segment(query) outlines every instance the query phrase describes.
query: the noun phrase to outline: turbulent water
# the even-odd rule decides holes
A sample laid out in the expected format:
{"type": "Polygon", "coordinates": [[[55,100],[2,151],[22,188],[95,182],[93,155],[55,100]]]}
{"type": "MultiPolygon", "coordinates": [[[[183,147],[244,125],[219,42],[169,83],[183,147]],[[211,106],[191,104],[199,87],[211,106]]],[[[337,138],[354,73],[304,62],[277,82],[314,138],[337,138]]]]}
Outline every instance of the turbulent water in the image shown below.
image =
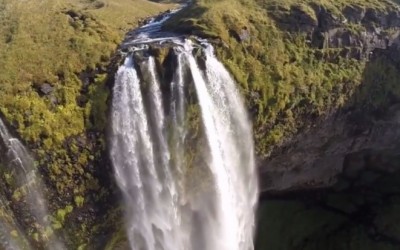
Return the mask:
{"type": "Polygon", "coordinates": [[[152,38],[147,34],[124,45],[131,50],[116,75],[113,93],[110,143],[110,155],[114,167],[116,180],[123,194],[126,213],[126,233],[132,250],[246,250],[253,249],[254,214],[257,198],[257,184],[254,165],[252,133],[245,109],[234,81],[221,63],[214,56],[213,47],[205,41],[192,42],[186,39],[152,38]],[[170,61],[176,66],[163,73],[152,54],[148,50],[149,45],[171,43],[170,61]],[[172,77],[165,77],[168,72],[172,77]]]}
{"type": "Polygon", "coordinates": [[[1,162],[6,164],[2,166],[2,171],[8,174],[14,181],[14,186],[19,187],[18,194],[23,197],[25,203],[19,215],[15,215],[8,206],[8,202],[4,193],[0,195],[0,207],[1,211],[0,222],[0,249],[12,250],[27,249],[31,249],[28,242],[23,233],[16,218],[23,220],[22,215],[35,221],[36,226],[41,233],[47,235],[48,239],[48,244],[47,249],[57,250],[64,249],[63,245],[59,242],[53,234],[44,232],[51,227],[49,219],[49,214],[47,210],[47,202],[44,197],[43,193],[43,187],[40,179],[37,175],[33,160],[29,153],[19,140],[11,136],[2,120],[0,118],[0,140],[1,162]]]}

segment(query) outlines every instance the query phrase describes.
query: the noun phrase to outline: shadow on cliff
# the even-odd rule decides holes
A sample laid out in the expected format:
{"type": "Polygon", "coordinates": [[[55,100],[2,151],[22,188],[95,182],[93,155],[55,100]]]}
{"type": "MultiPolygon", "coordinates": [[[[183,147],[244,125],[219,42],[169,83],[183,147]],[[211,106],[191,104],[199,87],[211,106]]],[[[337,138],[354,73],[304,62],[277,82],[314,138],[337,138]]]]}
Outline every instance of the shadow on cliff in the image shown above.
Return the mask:
{"type": "Polygon", "coordinates": [[[272,249],[276,250],[359,249],[400,249],[400,216],[398,212],[400,207],[400,52],[396,47],[385,49],[376,49],[372,52],[363,72],[362,83],[354,92],[343,108],[339,109],[317,122],[312,128],[297,135],[266,164],[273,171],[261,173],[263,192],[259,212],[256,249],[261,250],[272,249]]]}

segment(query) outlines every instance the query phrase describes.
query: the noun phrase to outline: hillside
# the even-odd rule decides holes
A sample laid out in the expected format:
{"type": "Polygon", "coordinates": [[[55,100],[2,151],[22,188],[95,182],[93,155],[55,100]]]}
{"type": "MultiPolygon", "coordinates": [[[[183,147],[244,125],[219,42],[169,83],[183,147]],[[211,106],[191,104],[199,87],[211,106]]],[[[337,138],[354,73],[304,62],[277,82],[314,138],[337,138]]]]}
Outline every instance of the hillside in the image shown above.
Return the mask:
{"type": "MultiPolygon", "coordinates": [[[[57,0],[24,1],[0,0],[0,114],[14,131],[32,151],[39,169],[46,183],[50,209],[52,213],[53,229],[68,228],[66,237],[70,246],[85,245],[97,231],[91,227],[107,210],[102,208],[112,189],[109,183],[100,183],[100,175],[106,182],[112,179],[110,167],[105,159],[105,131],[109,90],[106,86],[107,65],[126,32],[137,26],[140,20],[171,8],[172,4],[162,4],[141,0],[94,1],[86,0],[61,1],[57,0]],[[67,213],[71,213],[66,223],[64,218],[67,213]]],[[[24,206],[21,197],[22,188],[13,185],[12,172],[1,171],[2,188],[12,200],[11,206],[18,212],[20,206],[24,206]]],[[[36,231],[29,229],[30,236],[38,241],[36,231]]]]}

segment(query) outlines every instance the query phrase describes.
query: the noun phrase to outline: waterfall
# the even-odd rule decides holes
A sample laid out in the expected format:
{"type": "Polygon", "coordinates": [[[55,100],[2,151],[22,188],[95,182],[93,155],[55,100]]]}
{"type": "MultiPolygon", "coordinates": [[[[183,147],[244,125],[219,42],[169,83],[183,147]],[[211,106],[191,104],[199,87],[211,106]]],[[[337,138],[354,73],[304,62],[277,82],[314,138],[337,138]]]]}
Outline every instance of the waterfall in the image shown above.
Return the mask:
{"type": "MultiPolygon", "coordinates": [[[[5,164],[1,166],[2,171],[9,171],[13,177],[14,181],[14,186],[18,187],[19,191],[24,197],[24,216],[29,216],[33,218],[39,231],[49,239],[47,249],[58,250],[64,249],[64,246],[58,241],[53,233],[48,230],[51,226],[49,219],[49,214],[47,208],[47,203],[43,193],[43,185],[40,178],[37,173],[33,159],[27,150],[17,138],[13,138],[0,118],[0,135],[1,141],[0,148],[3,153],[2,157],[5,164]]],[[[0,246],[6,249],[30,249],[29,244],[16,220],[11,218],[23,219],[15,215],[9,207],[5,198],[5,194],[2,194],[0,200],[0,208],[7,213],[10,218],[0,218],[0,246]],[[18,240],[9,233],[13,230],[18,233],[18,240]]]]}
{"type": "Polygon", "coordinates": [[[255,170],[251,129],[242,100],[233,80],[225,68],[214,56],[213,47],[205,41],[195,45],[189,40],[149,40],[149,45],[153,42],[162,43],[166,41],[174,44],[171,53],[176,66],[168,83],[162,76],[153,56],[140,43],[140,49],[133,48],[116,74],[111,111],[110,156],[115,172],[115,177],[124,199],[126,219],[126,232],[132,250],[253,250],[254,215],[258,192],[255,170]],[[196,136],[203,139],[190,142],[188,118],[189,105],[198,105],[201,131],[196,136]],[[189,189],[190,181],[203,177],[195,175],[202,170],[209,180],[204,187],[194,191],[189,189]],[[186,159],[190,149],[197,149],[194,157],[200,160],[190,164],[186,159]],[[203,55],[200,59],[193,55],[199,53],[203,55]],[[190,96],[191,89],[195,96],[190,96]]]}

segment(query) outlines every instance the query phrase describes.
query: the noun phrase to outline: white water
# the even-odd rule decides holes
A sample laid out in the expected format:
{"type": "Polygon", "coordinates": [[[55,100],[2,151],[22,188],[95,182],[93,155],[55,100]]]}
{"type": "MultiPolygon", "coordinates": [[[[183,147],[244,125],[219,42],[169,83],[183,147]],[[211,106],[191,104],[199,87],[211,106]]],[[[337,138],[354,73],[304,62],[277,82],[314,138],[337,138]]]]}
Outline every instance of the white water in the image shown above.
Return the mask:
{"type": "Polygon", "coordinates": [[[181,242],[178,237],[179,220],[176,205],[176,194],[169,167],[169,154],[163,133],[164,125],[164,115],[161,104],[161,96],[158,83],[155,79],[154,63],[151,58],[146,64],[150,72],[150,97],[151,103],[148,108],[153,111],[148,116],[145,109],[144,100],[141,92],[139,78],[133,66],[133,60],[129,57],[118,71],[114,91],[112,107],[112,132],[111,157],[115,170],[117,182],[123,192],[124,197],[127,208],[127,233],[132,249],[161,249],[162,245],[170,249],[182,249],[181,242]],[[150,118],[157,122],[149,125],[150,118]],[[155,130],[153,137],[150,130],[155,130]]]}
{"type": "MultiPolygon", "coordinates": [[[[37,224],[41,229],[43,233],[46,228],[51,228],[51,224],[49,220],[49,216],[47,208],[47,203],[44,197],[43,190],[43,186],[41,181],[37,174],[33,159],[32,158],[27,150],[18,139],[11,136],[2,120],[0,118],[0,137],[2,141],[2,146],[1,148],[5,154],[7,165],[3,166],[11,173],[13,174],[16,186],[23,187],[27,191],[18,191],[24,194],[26,210],[34,219],[37,224]]],[[[30,249],[24,236],[23,231],[19,228],[18,223],[14,221],[9,225],[2,220],[0,220],[0,236],[7,240],[0,243],[0,245],[6,249],[30,249]],[[20,239],[18,241],[8,234],[2,232],[2,229],[9,228],[11,227],[18,232],[20,239]]],[[[56,250],[64,249],[64,246],[56,239],[55,235],[48,235],[49,241],[47,249],[56,250]]],[[[6,201],[0,201],[0,204],[2,208],[7,210],[6,201]]]]}
{"type": "Polygon", "coordinates": [[[180,193],[184,193],[184,183],[183,179],[184,171],[183,173],[184,157],[183,153],[184,151],[184,143],[186,136],[187,132],[185,126],[185,103],[184,89],[185,85],[183,77],[184,77],[183,68],[184,65],[182,53],[177,54],[177,68],[171,83],[171,92],[170,113],[172,132],[172,141],[174,142],[171,146],[173,152],[175,152],[175,161],[171,164],[176,165],[174,169],[176,172],[175,182],[180,193]]]}
{"type": "Polygon", "coordinates": [[[113,91],[112,112],[112,125],[110,155],[115,171],[116,180],[123,194],[126,212],[126,230],[131,249],[139,250],[253,250],[254,215],[258,193],[254,164],[252,134],[243,103],[233,81],[224,67],[214,56],[211,45],[204,43],[205,70],[200,70],[192,51],[193,47],[189,41],[185,41],[183,46],[175,47],[177,65],[171,83],[166,83],[170,89],[170,99],[163,95],[154,58],[148,57],[142,62],[135,63],[132,56],[127,57],[123,66],[118,70],[113,91]],[[203,157],[211,179],[210,186],[196,191],[196,195],[188,189],[187,180],[198,176],[190,176],[185,158],[188,143],[186,117],[186,87],[195,90],[200,108],[201,121],[204,132],[202,150],[197,153],[203,157]]]}
{"type": "MultiPolygon", "coordinates": [[[[144,25],[139,28],[127,33],[124,41],[121,47],[124,47],[132,45],[145,44],[150,42],[154,42],[156,40],[165,41],[165,39],[169,34],[162,31],[162,25],[176,13],[188,5],[184,4],[179,7],[179,8],[172,10],[168,13],[158,17],[159,18],[152,18],[148,23],[144,25]],[[164,38],[159,39],[160,35],[164,38]]],[[[174,39],[174,37],[169,37],[169,39],[174,39]]]]}

